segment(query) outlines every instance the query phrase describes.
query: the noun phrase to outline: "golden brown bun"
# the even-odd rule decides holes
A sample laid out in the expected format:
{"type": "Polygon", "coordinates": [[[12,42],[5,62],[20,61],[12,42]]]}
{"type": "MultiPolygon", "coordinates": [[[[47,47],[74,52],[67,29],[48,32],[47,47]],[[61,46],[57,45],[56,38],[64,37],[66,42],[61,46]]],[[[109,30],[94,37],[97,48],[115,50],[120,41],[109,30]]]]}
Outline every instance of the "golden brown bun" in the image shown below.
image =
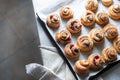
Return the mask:
{"type": "Polygon", "coordinates": [[[98,11],[95,16],[96,20],[97,23],[101,25],[105,25],[105,24],[109,23],[109,17],[105,11],[103,10],[99,11],[98,11]]]}
{"type": "Polygon", "coordinates": [[[58,28],[60,24],[60,20],[59,16],[55,13],[51,13],[53,14],[48,15],[46,19],[46,22],[48,26],[54,28],[58,28]]]}
{"type": "Polygon", "coordinates": [[[62,44],[66,44],[71,42],[71,33],[67,30],[58,30],[60,31],[56,32],[56,41],[61,43],[62,44]]]}
{"type": "Polygon", "coordinates": [[[107,47],[102,50],[102,55],[104,62],[111,62],[116,60],[117,58],[117,54],[116,50],[112,47],[107,47]]]}
{"type": "Polygon", "coordinates": [[[95,11],[98,7],[98,1],[96,0],[86,0],[85,8],[88,10],[95,11]]]}
{"type": "Polygon", "coordinates": [[[110,6],[108,10],[108,15],[113,19],[117,19],[115,20],[120,19],[120,4],[115,4],[111,6],[110,6]]]}
{"type": "Polygon", "coordinates": [[[103,30],[105,35],[108,39],[113,39],[117,37],[118,35],[118,31],[115,25],[111,24],[106,24],[108,25],[104,26],[103,30]]]}
{"type": "Polygon", "coordinates": [[[81,31],[82,27],[82,26],[81,22],[77,19],[71,19],[67,22],[66,26],[68,31],[70,31],[72,33],[77,33],[81,31]]]}
{"type": "Polygon", "coordinates": [[[64,19],[68,19],[73,17],[73,11],[67,4],[66,6],[62,6],[60,9],[60,16],[64,19]]]}
{"type": "Polygon", "coordinates": [[[95,24],[95,16],[93,12],[88,10],[81,16],[81,23],[86,26],[91,26],[95,24]]]}
{"type": "Polygon", "coordinates": [[[101,0],[103,5],[106,6],[110,6],[113,2],[113,0],[101,0]]]}
{"type": "Polygon", "coordinates": [[[89,63],[90,69],[95,69],[93,70],[101,68],[103,64],[103,61],[102,56],[101,56],[98,54],[92,54],[88,57],[88,61],[89,63]]]}
{"type": "Polygon", "coordinates": [[[113,45],[115,49],[116,49],[119,54],[120,52],[120,36],[119,36],[115,38],[113,42],[113,45]]]}
{"type": "Polygon", "coordinates": [[[77,39],[77,44],[79,47],[81,51],[90,51],[93,47],[93,42],[89,35],[81,35],[83,36],[79,36],[77,39]]]}
{"type": "Polygon", "coordinates": [[[80,50],[78,46],[75,44],[70,43],[66,45],[64,49],[65,54],[69,59],[73,59],[78,58],[80,54],[80,50]]]}
{"type": "Polygon", "coordinates": [[[86,75],[89,69],[89,64],[87,60],[80,60],[76,61],[76,63],[74,64],[74,68],[75,72],[81,75],[86,75]]]}
{"type": "Polygon", "coordinates": [[[99,43],[103,42],[104,38],[104,34],[102,30],[103,29],[97,28],[94,28],[89,32],[90,36],[91,40],[92,39],[94,43],[99,43]]]}

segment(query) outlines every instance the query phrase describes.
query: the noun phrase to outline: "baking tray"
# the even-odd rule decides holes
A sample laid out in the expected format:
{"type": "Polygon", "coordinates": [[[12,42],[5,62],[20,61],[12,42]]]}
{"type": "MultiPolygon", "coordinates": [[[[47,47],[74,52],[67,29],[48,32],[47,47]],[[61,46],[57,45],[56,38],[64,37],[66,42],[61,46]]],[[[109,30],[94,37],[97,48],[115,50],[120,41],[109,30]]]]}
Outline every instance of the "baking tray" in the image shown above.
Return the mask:
{"type": "MultiPolygon", "coordinates": [[[[45,7],[48,9],[43,8],[45,9],[40,10],[37,14],[38,18],[39,16],[39,21],[41,22],[43,26],[42,26],[46,31],[50,37],[50,39],[55,45],[60,52],[60,54],[64,60],[65,60],[68,65],[68,66],[73,74],[75,76],[76,80],[89,80],[87,79],[93,80],[93,78],[95,78],[99,75],[106,71],[107,70],[120,62],[120,56],[118,55],[117,54],[118,58],[115,62],[111,63],[108,64],[103,66],[103,69],[95,71],[92,71],[92,69],[89,73],[89,75],[83,76],[79,76],[74,72],[73,67],[75,61],[67,59],[64,54],[64,45],[58,44],[55,39],[55,36],[56,32],[62,29],[65,29],[66,25],[66,22],[69,20],[62,20],[61,18],[61,23],[59,28],[58,29],[54,29],[47,26],[46,23],[46,17],[51,13],[55,12],[59,14],[59,10],[60,6],[65,5],[66,5],[66,2],[65,4],[63,3],[58,4],[57,2],[57,4],[53,6],[53,5],[50,7],[45,7]]],[[[67,4],[68,5],[73,9],[74,13],[75,16],[72,18],[76,19],[80,19],[80,17],[85,10],[84,6],[85,2],[85,0],[80,0],[82,1],[76,0],[74,1],[72,1],[68,3],[67,4]]],[[[88,52],[81,52],[79,59],[87,59],[88,56],[92,53],[101,53],[102,49],[107,46],[112,46],[112,41],[109,40],[105,38],[104,42],[103,44],[99,44],[94,46],[93,50],[92,50],[88,52]]],[[[75,43],[76,41],[76,39],[79,35],[88,34],[91,29],[97,27],[101,28],[103,27],[97,24],[95,24],[95,25],[89,28],[84,26],[83,25],[82,29],[81,33],[80,33],[73,35],[72,36],[72,43],[75,43]]],[[[110,22],[109,23],[116,25],[119,33],[120,35],[120,20],[118,21],[113,20],[109,18],[110,22]]],[[[108,7],[103,6],[99,0],[98,3],[99,1],[99,5],[98,10],[103,10],[107,11],[108,7]]],[[[119,2],[120,1],[115,0],[114,4],[119,2]]]]}
{"type": "MultiPolygon", "coordinates": [[[[45,25],[46,24],[42,21],[41,20],[38,15],[38,20],[44,29],[45,31],[46,29],[46,33],[47,32],[49,37],[51,41],[58,50],[60,54],[60,56],[64,59],[68,66],[74,76],[76,80],[80,80],[80,76],[75,73],[72,66],[71,62],[66,58],[62,49],[59,45],[55,40],[52,35],[51,35],[49,31],[45,25]]],[[[111,68],[120,63],[120,60],[117,60],[113,62],[108,64],[103,68],[97,72],[93,75],[88,76],[86,79],[89,80],[93,80],[100,76],[102,74],[107,71],[111,68]]]]}

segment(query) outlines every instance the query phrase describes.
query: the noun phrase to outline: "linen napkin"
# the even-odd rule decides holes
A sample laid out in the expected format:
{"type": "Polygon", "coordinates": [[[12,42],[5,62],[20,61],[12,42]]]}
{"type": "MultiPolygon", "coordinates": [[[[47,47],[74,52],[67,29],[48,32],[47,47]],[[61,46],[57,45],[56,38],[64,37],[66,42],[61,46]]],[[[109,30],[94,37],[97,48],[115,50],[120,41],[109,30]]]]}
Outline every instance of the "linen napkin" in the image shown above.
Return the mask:
{"type": "Polygon", "coordinates": [[[41,46],[40,47],[40,53],[42,56],[43,61],[43,65],[35,63],[31,63],[27,65],[26,66],[26,73],[33,76],[34,77],[38,80],[75,80],[75,79],[68,67],[65,61],[62,59],[57,50],[55,47],[41,46]]]}

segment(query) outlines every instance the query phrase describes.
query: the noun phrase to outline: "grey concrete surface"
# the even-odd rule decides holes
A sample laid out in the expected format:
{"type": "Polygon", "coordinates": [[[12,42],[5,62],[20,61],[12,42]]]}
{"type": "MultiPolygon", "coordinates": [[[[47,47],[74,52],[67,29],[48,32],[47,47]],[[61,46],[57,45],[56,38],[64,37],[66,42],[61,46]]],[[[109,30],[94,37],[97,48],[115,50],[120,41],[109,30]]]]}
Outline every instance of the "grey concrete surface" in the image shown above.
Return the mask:
{"type": "Polygon", "coordinates": [[[36,23],[34,15],[33,7],[32,2],[31,0],[0,0],[0,80],[35,80],[34,78],[30,76],[25,73],[25,65],[34,62],[43,64],[42,63],[42,59],[41,59],[38,47],[39,43],[38,33],[37,30],[36,23]]]}

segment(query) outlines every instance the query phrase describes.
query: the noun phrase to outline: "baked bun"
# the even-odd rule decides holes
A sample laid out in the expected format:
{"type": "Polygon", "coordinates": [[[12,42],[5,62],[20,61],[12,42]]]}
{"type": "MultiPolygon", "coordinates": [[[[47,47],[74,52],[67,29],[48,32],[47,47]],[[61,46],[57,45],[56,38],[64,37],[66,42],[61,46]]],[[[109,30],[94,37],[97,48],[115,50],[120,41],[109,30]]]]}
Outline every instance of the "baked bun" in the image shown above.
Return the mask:
{"type": "Polygon", "coordinates": [[[87,10],[81,17],[81,23],[86,26],[91,26],[95,24],[95,16],[93,12],[89,10],[87,10]]]}
{"type": "Polygon", "coordinates": [[[102,11],[98,11],[95,16],[96,20],[97,23],[101,25],[104,25],[108,23],[109,21],[109,17],[105,11],[101,10],[102,11]]]}
{"type": "Polygon", "coordinates": [[[93,47],[93,42],[89,35],[81,35],[83,36],[79,36],[77,39],[77,44],[79,47],[81,51],[90,51],[93,47]]]}
{"type": "Polygon", "coordinates": [[[58,28],[60,24],[60,20],[59,16],[55,13],[51,13],[53,14],[48,15],[46,19],[46,22],[48,26],[54,28],[58,28]]]}
{"type": "Polygon", "coordinates": [[[113,42],[113,45],[117,52],[120,53],[120,36],[119,36],[115,38],[113,42]]]}
{"type": "Polygon", "coordinates": [[[61,30],[57,32],[56,33],[56,41],[62,44],[66,44],[71,42],[71,33],[67,30],[61,30]]]}
{"type": "Polygon", "coordinates": [[[96,0],[86,0],[85,8],[88,10],[95,11],[98,7],[98,1],[96,0]]]}
{"type": "Polygon", "coordinates": [[[74,67],[75,72],[81,75],[86,75],[89,69],[89,62],[86,60],[79,60],[75,62],[74,67]]]}
{"type": "Polygon", "coordinates": [[[62,6],[60,9],[60,16],[64,19],[68,19],[73,17],[73,11],[67,4],[66,6],[62,6]]]}
{"type": "Polygon", "coordinates": [[[120,4],[115,4],[111,6],[110,6],[108,10],[108,15],[113,19],[117,19],[115,20],[120,19],[120,4]]]}
{"type": "Polygon", "coordinates": [[[102,29],[98,28],[93,28],[89,33],[90,35],[91,40],[92,39],[94,43],[99,43],[103,42],[104,38],[104,34],[102,29]]]}
{"type": "Polygon", "coordinates": [[[107,47],[102,50],[102,55],[104,62],[111,62],[116,60],[117,58],[117,54],[116,50],[112,47],[107,47]]]}
{"type": "Polygon", "coordinates": [[[77,33],[81,31],[82,27],[82,26],[81,22],[77,19],[71,19],[67,22],[66,26],[67,30],[72,33],[77,33]]]}
{"type": "Polygon", "coordinates": [[[117,37],[118,35],[118,31],[115,25],[111,24],[106,24],[108,25],[104,26],[103,30],[105,35],[108,39],[113,39],[117,37]]]}
{"type": "Polygon", "coordinates": [[[69,59],[73,59],[78,58],[80,54],[80,50],[78,46],[75,44],[70,43],[66,45],[64,49],[65,54],[69,59]]]}
{"type": "Polygon", "coordinates": [[[94,69],[94,70],[102,68],[103,62],[102,56],[101,56],[98,54],[92,54],[88,57],[88,61],[89,63],[90,69],[94,69]]]}
{"type": "Polygon", "coordinates": [[[113,0],[101,0],[103,5],[106,6],[110,6],[113,2],[113,0]]]}

